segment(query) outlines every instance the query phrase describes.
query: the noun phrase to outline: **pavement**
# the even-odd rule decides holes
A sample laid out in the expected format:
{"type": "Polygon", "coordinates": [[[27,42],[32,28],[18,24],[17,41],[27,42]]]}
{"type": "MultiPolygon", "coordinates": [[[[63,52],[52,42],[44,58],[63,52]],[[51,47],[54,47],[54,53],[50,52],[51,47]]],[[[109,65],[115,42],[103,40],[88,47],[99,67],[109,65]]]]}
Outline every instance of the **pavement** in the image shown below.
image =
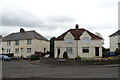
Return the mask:
{"type": "Polygon", "coordinates": [[[23,60],[19,60],[17,61],[3,61],[2,66],[2,77],[5,78],[118,78],[118,64],[112,65],[105,65],[89,66],[71,66],[57,65],[45,64],[41,63],[38,61],[33,61],[23,60]]]}

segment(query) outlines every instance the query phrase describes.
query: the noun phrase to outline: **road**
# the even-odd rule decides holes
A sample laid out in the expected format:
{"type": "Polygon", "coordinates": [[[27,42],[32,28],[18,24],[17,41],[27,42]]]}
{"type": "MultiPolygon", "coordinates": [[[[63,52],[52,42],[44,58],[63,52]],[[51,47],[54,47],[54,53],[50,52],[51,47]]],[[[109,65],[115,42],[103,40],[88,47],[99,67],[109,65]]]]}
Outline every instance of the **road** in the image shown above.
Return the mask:
{"type": "Polygon", "coordinates": [[[16,61],[3,61],[2,66],[3,78],[118,78],[118,67],[116,66],[112,67],[114,66],[65,66],[55,65],[51,65],[40,63],[39,65],[34,63],[38,63],[36,62],[24,60],[20,60],[16,61]]]}

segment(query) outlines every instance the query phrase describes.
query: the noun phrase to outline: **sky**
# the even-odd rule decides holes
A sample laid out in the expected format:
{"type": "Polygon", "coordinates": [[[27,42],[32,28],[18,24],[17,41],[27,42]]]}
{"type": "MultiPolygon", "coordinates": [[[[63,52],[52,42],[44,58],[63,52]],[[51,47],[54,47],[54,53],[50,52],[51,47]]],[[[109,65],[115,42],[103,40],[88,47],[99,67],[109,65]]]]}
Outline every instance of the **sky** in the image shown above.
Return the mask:
{"type": "Polygon", "coordinates": [[[105,45],[104,43],[103,47],[109,48],[109,38],[108,36],[112,34],[118,30],[118,4],[119,0],[0,0],[0,34],[4,36],[3,37],[11,33],[19,32],[20,28],[24,28],[26,30],[24,31],[34,30],[42,35],[48,39],[55,36],[56,37],[57,37],[66,31],[72,28],[73,29],[74,29],[76,24],[79,24],[79,28],[84,28],[88,30],[93,33],[99,32],[97,33],[99,33],[103,36],[105,45]]]}

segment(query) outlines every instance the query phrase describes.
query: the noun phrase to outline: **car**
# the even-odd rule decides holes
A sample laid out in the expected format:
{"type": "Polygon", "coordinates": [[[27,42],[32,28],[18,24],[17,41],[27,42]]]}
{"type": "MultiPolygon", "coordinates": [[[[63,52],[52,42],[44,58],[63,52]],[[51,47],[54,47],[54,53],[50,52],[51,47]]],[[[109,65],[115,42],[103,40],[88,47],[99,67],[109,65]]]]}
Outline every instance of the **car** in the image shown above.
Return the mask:
{"type": "Polygon", "coordinates": [[[28,60],[33,56],[35,56],[35,54],[31,54],[27,56],[26,55],[25,59],[28,60]]]}
{"type": "Polygon", "coordinates": [[[117,55],[113,52],[108,52],[104,54],[106,57],[114,56],[117,55]]]}
{"type": "Polygon", "coordinates": [[[50,54],[46,54],[45,56],[44,54],[44,58],[49,58],[50,56],[50,54]]]}
{"type": "Polygon", "coordinates": [[[6,61],[10,61],[12,59],[6,55],[0,55],[0,60],[6,61]]]}

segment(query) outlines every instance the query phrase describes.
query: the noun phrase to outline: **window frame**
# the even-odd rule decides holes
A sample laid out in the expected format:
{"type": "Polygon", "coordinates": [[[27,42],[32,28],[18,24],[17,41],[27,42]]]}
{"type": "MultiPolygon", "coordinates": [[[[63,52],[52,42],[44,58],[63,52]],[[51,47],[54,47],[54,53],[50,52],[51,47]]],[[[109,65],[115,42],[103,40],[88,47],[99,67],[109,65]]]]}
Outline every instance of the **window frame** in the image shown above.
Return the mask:
{"type": "Polygon", "coordinates": [[[82,53],[89,53],[89,47],[82,47],[82,53]]]}
{"type": "Polygon", "coordinates": [[[19,40],[16,40],[15,43],[15,45],[19,45],[19,40]]]}
{"type": "Polygon", "coordinates": [[[27,39],[27,45],[28,45],[32,44],[32,40],[31,39],[27,39]]]}
{"type": "Polygon", "coordinates": [[[7,41],[7,46],[10,46],[11,45],[11,41],[7,41]]]}
{"type": "Polygon", "coordinates": [[[27,49],[27,53],[31,53],[32,52],[32,48],[28,48],[27,49]],[[30,49],[30,51],[28,50],[30,49]]]}
{"type": "Polygon", "coordinates": [[[15,53],[19,53],[19,48],[15,48],[15,53]]]}
{"type": "Polygon", "coordinates": [[[89,37],[82,37],[82,42],[85,43],[89,43],[90,41],[89,37]]]}

